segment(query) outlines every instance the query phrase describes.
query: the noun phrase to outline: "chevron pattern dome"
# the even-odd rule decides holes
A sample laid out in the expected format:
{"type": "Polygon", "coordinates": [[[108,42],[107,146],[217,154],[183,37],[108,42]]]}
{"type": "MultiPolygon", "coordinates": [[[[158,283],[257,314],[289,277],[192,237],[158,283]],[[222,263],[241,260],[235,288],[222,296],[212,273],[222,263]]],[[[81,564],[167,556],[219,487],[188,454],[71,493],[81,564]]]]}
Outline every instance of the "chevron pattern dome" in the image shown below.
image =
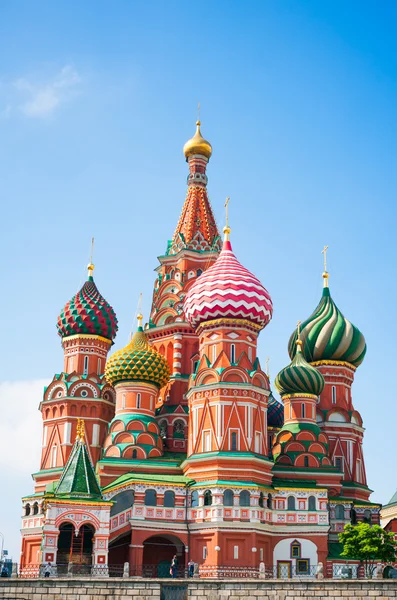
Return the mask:
{"type": "Polygon", "coordinates": [[[159,388],[163,387],[168,381],[170,376],[170,372],[168,364],[166,360],[162,355],[149,345],[145,333],[140,326],[129,344],[124,348],[114,353],[108,360],[105,367],[105,377],[108,382],[114,385],[122,381],[141,381],[151,383],[155,385],[159,388]]]}
{"type": "Polygon", "coordinates": [[[262,329],[267,325],[271,318],[273,309],[270,295],[258,279],[239,263],[233,252],[229,241],[225,241],[221,252],[215,263],[199,277],[188,291],[184,300],[184,311],[187,319],[194,328],[203,322],[219,318],[225,318],[244,319],[256,324],[262,329]]]}
{"type": "MultiPolygon", "coordinates": [[[[302,353],[308,362],[328,360],[347,362],[356,367],[360,365],[364,359],[367,347],[364,336],[354,325],[343,316],[331,297],[329,288],[325,287],[319,304],[311,316],[301,324],[302,353]]],[[[297,334],[295,330],[289,341],[289,354],[292,359],[295,355],[297,334]]]]}
{"type": "Polygon", "coordinates": [[[114,340],[118,328],[116,315],[113,309],[102,296],[98,290],[92,277],[89,277],[80,290],[65,306],[58,318],[57,323],[57,327],[58,333],[62,338],[79,334],[88,334],[101,336],[110,340],[114,340]]]}
{"type": "Polygon", "coordinates": [[[322,375],[316,368],[311,366],[305,359],[301,352],[298,341],[298,349],[290,365],[280,371],[276,378],[275,383],[277,389],[282,396],[292,394],[309,394],[319,396],[324,388],[324,380],[322,375]]]}

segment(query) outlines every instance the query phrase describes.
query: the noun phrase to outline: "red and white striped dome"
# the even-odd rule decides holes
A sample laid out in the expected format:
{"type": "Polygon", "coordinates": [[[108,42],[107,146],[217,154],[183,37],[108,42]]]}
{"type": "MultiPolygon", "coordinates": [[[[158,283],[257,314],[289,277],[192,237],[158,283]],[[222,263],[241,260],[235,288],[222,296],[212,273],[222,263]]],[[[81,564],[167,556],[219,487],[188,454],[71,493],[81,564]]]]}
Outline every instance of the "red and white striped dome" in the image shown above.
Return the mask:
{"type": "Polygon", "coordinates": [[[263,329],[271,319],[273,310],[272,303],[269,293],[255,276],[238,262],[232,250],[230,241],[225,241],[221,252],[216,262],[198,278],[186,294],[184,301],[184,313],[190,324],[195,328],[201,323],[218,318],[235,318],[248,320],[258,325],[263,329]]]}

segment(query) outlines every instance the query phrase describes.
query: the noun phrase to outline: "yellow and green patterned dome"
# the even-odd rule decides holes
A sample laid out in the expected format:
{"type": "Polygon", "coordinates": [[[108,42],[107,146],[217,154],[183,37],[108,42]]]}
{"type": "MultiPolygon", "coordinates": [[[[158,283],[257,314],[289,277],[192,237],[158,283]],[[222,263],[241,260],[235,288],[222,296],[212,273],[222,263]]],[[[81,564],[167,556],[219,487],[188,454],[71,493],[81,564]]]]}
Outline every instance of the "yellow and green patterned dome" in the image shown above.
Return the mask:
{"type": "Polygon", "coordinates": [[[163,387],[168,381],[170,376],[170,372],[168,364],[165,358],[157,351],[149,345],[145,334],[141,325],[141,315],[138,316],[138,328],[132,339],[128,345],[122,349],[114,353],[108,360],[105,367],[105,378],[110,384],[114,385],[123,381],[138,381],[150,383],[155,385],[159,388],[163,387]]]}

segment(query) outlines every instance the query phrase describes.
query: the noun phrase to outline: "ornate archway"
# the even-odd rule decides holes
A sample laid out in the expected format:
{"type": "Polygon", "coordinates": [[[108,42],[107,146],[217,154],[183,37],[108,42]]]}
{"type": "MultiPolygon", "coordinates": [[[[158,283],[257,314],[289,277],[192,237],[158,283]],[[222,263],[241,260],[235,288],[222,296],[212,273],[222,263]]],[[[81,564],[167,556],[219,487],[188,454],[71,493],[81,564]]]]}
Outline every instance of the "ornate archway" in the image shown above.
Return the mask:
{"type": "Polygon", "coordinates": [[[65,522],[60,525],[57,547],[57,563],[58,567],[66,567],[70,563],[82,565],[92,565],[93,541],[95,531],[93,526],[88,524],[84,524],[77,531],[72,523],[65,522]]]}
{"type": "Polygon", "coordinates": [[[173,556],[176,555],[178,563],[178,576],[184,575],[185,569],[185,547],[183,543],[177,536],[170,534],[162,534],[149,537],[143,542],[143,569],[152,572],[154,576],[161,577],[170,577],[170,567],[173,556]]]}

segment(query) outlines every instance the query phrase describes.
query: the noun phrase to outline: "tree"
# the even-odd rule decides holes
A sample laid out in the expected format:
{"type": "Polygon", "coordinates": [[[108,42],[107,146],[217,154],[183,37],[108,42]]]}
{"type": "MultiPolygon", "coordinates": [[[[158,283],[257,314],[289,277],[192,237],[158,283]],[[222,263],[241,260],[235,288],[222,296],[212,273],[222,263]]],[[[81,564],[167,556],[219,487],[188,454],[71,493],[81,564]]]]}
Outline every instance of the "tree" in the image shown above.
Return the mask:
{"type": "Polygon", "coordinates": [[[353,560],[358,560],[364,565],[366,577],[372,578],[376,567],[377,562],[387,563],[396,561],[396,553],[397,543],[392,532],[387,532],[378,525],[371,525],[362,522],[357,525],[346,524],[343,532],[339,534],[339,540],[343,545],[343,551],[340,555],[353,560]]]}

